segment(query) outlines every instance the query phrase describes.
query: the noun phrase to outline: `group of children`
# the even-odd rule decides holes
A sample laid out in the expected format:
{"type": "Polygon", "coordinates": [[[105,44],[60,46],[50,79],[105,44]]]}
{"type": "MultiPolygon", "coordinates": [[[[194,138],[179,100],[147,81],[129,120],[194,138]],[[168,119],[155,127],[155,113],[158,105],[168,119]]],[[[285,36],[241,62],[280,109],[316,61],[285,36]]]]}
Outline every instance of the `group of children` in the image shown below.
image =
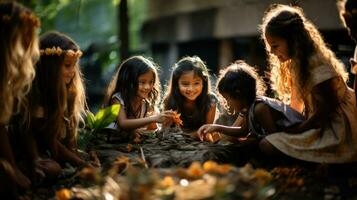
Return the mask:
{"type": "MultiPolygon", "coordinates": [[[[188,132],[196,132],[199,139],[204,140],[209,133],[217,132],[238,138],[242,137],[254,139],[262,152],[268,155],[284,155],[301,160],[322,163],[344,163],[357,161],[357,112],[355,94],[346,84],[347,75],[343,65],[326,45],[317,29],[304,15],[301,9],[280,4],[271,6],[265,13],[261,27],[261,35],[265,44],[271,70],[272,87],[280,100],[264,97],[265,85],[252,66],[242,61],[234,62],[222,70],[217,81],[217,97],[211,89],[210,76],[204,62],[197,56],[183,58],[175,64],[160,108],[160,87],[156,63],[142,56],[134,56],[122,62],[109,86],[103,105],[121,104],[121,108],[116,121],[116,128],[129,132],[158,123],[165,127],[172,126],[177,113],[181,114],[182,123],[181,128],[188,132]],[[217,117],[218,107],[218,99],[230,113],[240,113],[232,126],[213,124],[217,117]]],[[[1,62],[0,91],[0,105],[2,112],[0,119],[0,193],[11,191],[16,196],[16,188],[27,188],[39,177],[52,178],[61,173],[61,167],[65,162],[77,166],[98,166],[99,164],[84,158],[76,150],[76,133],[86,107],[84,87],[78,62],[82,53],[76,43],[66,35],[56,32],[48,32],[41,36],[38,46],[36,31],[40,24],[38,19],[31,11],[16,3],[0,3],[0,58],[1,62]]]]}

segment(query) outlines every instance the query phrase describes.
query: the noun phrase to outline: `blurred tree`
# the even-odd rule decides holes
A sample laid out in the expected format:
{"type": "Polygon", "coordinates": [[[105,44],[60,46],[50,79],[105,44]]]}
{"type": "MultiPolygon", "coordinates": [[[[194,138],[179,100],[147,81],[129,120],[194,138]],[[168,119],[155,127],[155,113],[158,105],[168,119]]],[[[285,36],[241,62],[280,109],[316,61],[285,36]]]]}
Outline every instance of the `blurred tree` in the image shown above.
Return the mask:
{"type": "Polygon", "coordinates": [[[106,47],[110,52],[106,53],[107,59],[100,58],[107,64],[102,68],[105,68],[113,63],[117,63],[120,55],[125,59],[129,56],[130,52],[136,51],[142,48],[140,40],[140,36],[139,32],[145,17],[146,1],[140,0],[20,0],[18,1],[35,11],[41,20],[41,33],[51,30],[57,30],[65,33],[72,37],[80,45],[82,49],[86,49],[92,44],[106,44],[112,47],[106,47]]]}
{"type": "Polygon", "coordinates": [[[119,34],[120,42],[120,56],[121,60],[124,60],[129,57],[129,26],[128,7],[127,0],[121,0],[120,4],[119,5],[119,12],[118,10],[119,16],[118,22],[119,24],[119,34]]]}
{"type": "Polygon", "coordinates": [[[19,2],[32,9],[41,18],[41,27],[40,34],[50,30],[56,30],[65,33],[74,39],[80,46],[84,53],[81,59],[81,65],[86,81],[90,103],[95,106],[101,99],[105,89],[104,88],[112,77],[113,73],[121,58],[126,59],[130,54],[130,52],[136,52],[140,47],[140,36],[139,32],[145,16],[146,0],[18,0],[19,2]]]}

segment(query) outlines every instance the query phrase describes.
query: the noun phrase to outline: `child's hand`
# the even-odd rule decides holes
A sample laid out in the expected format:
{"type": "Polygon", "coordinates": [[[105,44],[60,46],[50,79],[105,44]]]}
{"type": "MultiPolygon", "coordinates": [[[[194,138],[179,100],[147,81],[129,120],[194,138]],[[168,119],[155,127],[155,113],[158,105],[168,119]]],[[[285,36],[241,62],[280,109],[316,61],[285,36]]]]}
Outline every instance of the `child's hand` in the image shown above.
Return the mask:
{"type": "Polygon", "coordinates": [[[90,151],[89,153],[90,163],[91,165],[97,168],[101,166],[100,160],[99,159],[95,151],[90,151]]]}
{"type": "Polygon", "coordinates": [[[159,123],[165,124],[169,124],[173,122],[172,121],[174,116],[174,111],[170,110],[167,110],[163,112],[156,115],[156,119],[155,121],[159,123]]]}
{"type": "Polygon", "coordinates": [[[202,126],[201,126],[197,132],[199,138],[202,142],[205,138],[205,135],[209,133],[214,132],[220,131],[220,127],[218,125],[214,124],[206,124],[202,126]]]}

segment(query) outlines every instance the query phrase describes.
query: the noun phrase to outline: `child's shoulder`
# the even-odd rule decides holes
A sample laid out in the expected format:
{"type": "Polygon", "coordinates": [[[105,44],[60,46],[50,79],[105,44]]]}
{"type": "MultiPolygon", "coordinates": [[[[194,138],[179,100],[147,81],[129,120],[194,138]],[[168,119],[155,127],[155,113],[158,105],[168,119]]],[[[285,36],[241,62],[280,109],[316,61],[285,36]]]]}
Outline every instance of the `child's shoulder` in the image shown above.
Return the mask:
{"type": "Polygon", "coordinates": [[[272,106],[271,107],[272,102],[274,103],[278,103],[274,101],[275,100],[267,97],[260,97],[258,98],[257,98],[252,107],[254,115],[261,113],[264,113],[270,110],[272,106]]]}
{"type": "Polygon", "coordinates": [[[124,106],[124,101],[120,93],[118,92],[116,93],[114,93],[111,98],[110,102],[111,106],[113,104],[118,104],[118,103],[124,106]]]}
{"type": "Polygon", "coordinates": [[[217,98],[216,94],[212,93],[209,93],[208,96],[209,100],[211,104],[216,104],[218,102],[218,98],[217,98]]]}
{"type": "Polygon", "coordinates": [[[312,88],[317,85],[323,82],[336,77],[340,76],[334,67],[330,64],[328,64],[320,63],[319,65],[315,65],[311,67],[309,79],[308,77],[307,82],[307,91],[311,91],[312,88]]]}

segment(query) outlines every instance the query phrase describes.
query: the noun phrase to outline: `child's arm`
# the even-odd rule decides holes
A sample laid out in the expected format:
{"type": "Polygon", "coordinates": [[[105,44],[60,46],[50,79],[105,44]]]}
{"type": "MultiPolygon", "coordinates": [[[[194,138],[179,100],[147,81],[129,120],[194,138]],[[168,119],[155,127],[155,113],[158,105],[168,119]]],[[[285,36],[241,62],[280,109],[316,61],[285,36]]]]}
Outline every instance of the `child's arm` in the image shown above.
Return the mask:
{"type": "MultiPolygon", "coordinates": [[[[7,162],[11,165],[12,169],[8,169],[13,173],[9,174],[8,174],[16,183],[17,184],[23,188],[29,188],[29,187],[31,183],[29,179],[19,170],[15,162],[15,158],[14,157],[9,139],[7,130],[3,124],[0,124],[0,158],[4,159],[7,162]]],[[[0,176],[0,180],[2,181],[3,180],[0,176]]]]}
{"type": "Polygon", "coordinates": [[[124,109],[120,109],[118,116],[118,119],[117,119],[119,127],[125,130],[131,130],[142,127],[151,123],[157,122],[158,123],[162,123],[169,119],[173,117],[173,111],[168,110],[161,113],[155,114],[151,116],[142,118],[132,119],[128,119],[127,117],[124,109]]]}
{"type": "Polygon", "coordinates": [[[199,140],[203,140],[204,136],[205,135],[212,132],[221,132],[226,135],[236,137],[240,137],[245,136],[245,135],[247,132],[245,128],[243,127],[238,127],[228,126],[216,124],[206,124],[202,126],[201,126],[197,132],[198,136],[201,139],[199,140]]]}
{"type": "Polygon", "coordinates": [[[64,146],[60,141],[56,140],[55,143],[56,146],[57,144],[57,147],[59,158],[61,161],[68,162],[71,164],[75,166],[83,166],[87,164],[84,160],[83,160],[77,155],[73,152],[64,146]]]}
{"type": "Polygon", "coordinates": [[[254,117],[255,119],[266,132],[267,130],[267,133],[272,133],[277,132],[277,127],[276,127],[273,113],[270,107],[263,103],[258,103],[254,108],[254,117]]]}
{"type": "Polygon", "coordinates": [[[300,125],[289,128],[287,131],[293,133],[298,133],[314,128],[320,128],[322,123],[327,120],[329,120],[328,118],[330,117],[333,112],[335,112],[338,105],[338,98],[336,89],[334,87],[339,78],[337,77],[323,82],[317,85],[313,88],[312,92],[314,95],[315,93],[318,98],[316,98],[314,104],[319,105],[315,107],[316,109],[312,115],[307,120],[300,124],[300,125]]]}
{"type": "Polygon", "coordinates": [[[215,119],[216,109],[216,104],[212,104],[210,108],[206,115],[206,124],[211,124],[213,123],[215,119]]]}
{"type": "Polygon", "coordinates": [[[292,87],[291,90],[291,94],[290,107],[291,107],[297,111],[301,113],[303,111],[304,105],[302,100],[298,98],[297,91],[296,92],[297,88],[296,87],[292,87]]]}

